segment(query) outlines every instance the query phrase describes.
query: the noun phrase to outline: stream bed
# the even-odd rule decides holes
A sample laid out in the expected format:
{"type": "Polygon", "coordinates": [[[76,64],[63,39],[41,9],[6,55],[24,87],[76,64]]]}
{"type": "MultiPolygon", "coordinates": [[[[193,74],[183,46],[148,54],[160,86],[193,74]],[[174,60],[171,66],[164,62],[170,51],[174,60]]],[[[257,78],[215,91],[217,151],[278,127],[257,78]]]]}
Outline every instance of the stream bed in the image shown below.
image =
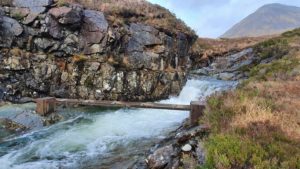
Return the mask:
{"type": "MultiPolygon", "coordinates": [[[[11,135],[3,138],[0,144],[0,169],[77,169],[126,168],[132,165],[138,159],[144,156],[147,151],[156,143],[162,140],[171,132],[177,129],[188,116],[189,112],[184,111],[143,109],[112,109],[90,108],[68,108],[59,110],[59,113],[64,114],[65,120],[49,127],[42,127],[21,135],[11,135]]],[[[228,90],[234,88],[238,83],[234,81],[222,81],[206,77],[189,80],[178,97],[172,97],[169,99],[160,101],[160,103],[187,104],[194,100],[200,100],[204,101],[206,97],[218,91],[228,90]]],[[[0,117],[9,115],[22,110],[35,108],[33,104],[20,106],[14,105],[0,107],[0,117]]]]}

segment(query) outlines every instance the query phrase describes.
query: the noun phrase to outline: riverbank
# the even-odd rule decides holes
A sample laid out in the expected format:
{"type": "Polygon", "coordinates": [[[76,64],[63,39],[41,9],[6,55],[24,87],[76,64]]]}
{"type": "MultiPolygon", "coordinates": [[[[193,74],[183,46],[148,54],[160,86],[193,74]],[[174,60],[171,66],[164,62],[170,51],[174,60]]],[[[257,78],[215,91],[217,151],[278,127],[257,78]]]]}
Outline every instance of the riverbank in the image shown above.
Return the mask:
{"type": "MultiPolygon", "coordinates": [[[[131,109],[125,109],[113,110],[107,109],[103,110],[99,109],[87,109],[78,108],[74,109],[63,109],[68,118],[63,121],[42,129],[33,131],[26,134],[11,138],[0,144],[0,150],[2,153],[0,159],[1,164],[6,168],[59,168],[108,168],[129,168],[133,166],[136,161],[143,160],[147,157],[147,153],[152,147],[168,137],[170,132],[174,131],[181,126],[182,122],[188,117],[188,112],[159,110],[131,109]]],[[[189,80],[178,97],[171,97],[170,99],[161,101],[163,103],[189,104],[193,100],[202,100],[216,91],[220,91],[227,90],[235,86],[237,82],[227,82],[209,78],[197,79],[189,80]]]]}
{"type": "Polygon", "coordinates": [[[205,159],[205,163],[201,165],[195,162],[194,158],[190,155],[188,159],[191,163],[201,169],[248,168],[300,168],[300,110],[300,90],[299,86],[300,82],[300,49],[299,42],[300,38],[299,34],[300,30],[295,30],[283,34],[282,36],[266,41],[254,46],[255,55],[270,62],[256,62],[241,69],[249,75],[248,80],[244,81],[235,91],[227,92],[212,96],[208,100],[207,110],[204,117],[200,120],[200,124],[205,124],[211,126],[211,131],[208,137],[204,141],[205,159]]]}

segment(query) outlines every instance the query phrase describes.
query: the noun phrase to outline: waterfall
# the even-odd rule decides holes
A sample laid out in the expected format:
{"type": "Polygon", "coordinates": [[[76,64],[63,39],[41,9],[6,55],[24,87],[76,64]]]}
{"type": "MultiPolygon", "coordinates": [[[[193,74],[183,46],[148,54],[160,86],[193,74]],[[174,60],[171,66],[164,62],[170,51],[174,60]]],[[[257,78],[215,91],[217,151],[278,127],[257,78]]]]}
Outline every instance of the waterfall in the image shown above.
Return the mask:
{"type": "MultiPolygon", "coordinates": [[[[153,144],[162,139],[170,132],[179,127],[183,120],[188,117],[188,112],[179,111],[144,109],[127,109],[109,110],[97,109],[92,111],[88,109],[78,108],[79,109],[61,110],[72,115],[66,121],[55,124],[55,125],[30,132],[23,135],[8,139],[0,143],[0,169],[31,169],[80,168],[113,168],[116,166],[124,166],[135,159],[149,149],[153,144]]],[[[189,80],[178,97],[172,97],[166,100],[159,101],[162,103],[187,104],[194,100],[200,100],[204,101],[206,97],[217,91],[227,90],[235,87],[237,83],[233,81],[222,81],[204,77],[200,79],[193,79],[189,80]]],[[[4,110],[0,110],[0,115],[4,110]]]]}

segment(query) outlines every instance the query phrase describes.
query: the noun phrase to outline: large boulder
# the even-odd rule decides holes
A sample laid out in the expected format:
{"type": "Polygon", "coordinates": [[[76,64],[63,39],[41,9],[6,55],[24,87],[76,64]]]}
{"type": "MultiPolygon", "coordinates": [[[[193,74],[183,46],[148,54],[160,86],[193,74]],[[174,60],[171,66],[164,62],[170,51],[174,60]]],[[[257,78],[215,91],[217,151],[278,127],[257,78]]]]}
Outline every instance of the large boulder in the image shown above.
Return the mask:
{"type": "Polygon", "coordinates": [[[141,24],[137,24],[133,23],[130,26],[130,32],[132,35],[132,36],[128,43],[127,51],[130,52],[143,51],[143,48],[146,46],[157,45],[162,44],[162,42],[158,37],[159,31],[154,28],[153,27],[141,24]]]}
{"type": "Polygon", "coordinates": [[[82,8],[78,6],[76,7],[68,7],[64,6],[62,7],[54,8],[50,9],[49,13],[57,20],[58,20],[59,23],[67,25],[68,24],[72,24],[70,25],[77,24],[81,23],[83,14],[83,12],[82,8]]]}
{"type": "Polygon", "coordinates": [[[105,46],[105,43],[100,45],[101,41],[103,40],[107,33],[108,29],[108,23],[103,13],[98,11],[90,10],[84,10],[83,15],[84,13],[83,24],[81,31],[81,45],[84,49],[84,54],[89,54],[98,53],[102,51],[101,47],[105,46]]]}
{"type": "Polygon", "coordinates": [[[14,19],[13,19],[9,17],[3,16],[2,20],[2,24],[1,25],[3,29],[15,36],[17,36],[21,35],[23,31],[23,27],[19,24],[19,22],[14,19]]]}
{"type": "Polygon", "coordinates": [[[152,169],[161,169],[165,168],[172,163],[173,158],[178,154],[178,151],[174,149],[175,148],[171,145],[157,149],[153,154],[151,154],[147,159],[147,163],[149,168],[152,169]]]}
{"type": "Polygon", "coordinates": [[[0,47],[11,47],[13,41],[15,37],[21,35],[23,32],[23,28],[19,23],[19,22],[12,18],[5,16],[0,17],[0,47]]]}

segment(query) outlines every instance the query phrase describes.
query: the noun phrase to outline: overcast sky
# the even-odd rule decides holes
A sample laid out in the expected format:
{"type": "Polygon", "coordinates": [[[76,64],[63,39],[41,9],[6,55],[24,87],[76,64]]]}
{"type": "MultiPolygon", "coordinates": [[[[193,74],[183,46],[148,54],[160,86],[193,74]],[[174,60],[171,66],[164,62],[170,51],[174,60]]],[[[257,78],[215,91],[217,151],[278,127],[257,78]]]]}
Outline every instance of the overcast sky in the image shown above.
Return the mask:
{"type": "Polygon", "coordinates": [[[203,37],[207,37],[214,38],[218,37],[224,33],[235,24],[265,4],[274,3],[280,3],[288,5],[300,6],[300,0],[147,0],[153,3],[159,4],[167,8],[191,27],[197,32],[199,36],[203,37]]]}

